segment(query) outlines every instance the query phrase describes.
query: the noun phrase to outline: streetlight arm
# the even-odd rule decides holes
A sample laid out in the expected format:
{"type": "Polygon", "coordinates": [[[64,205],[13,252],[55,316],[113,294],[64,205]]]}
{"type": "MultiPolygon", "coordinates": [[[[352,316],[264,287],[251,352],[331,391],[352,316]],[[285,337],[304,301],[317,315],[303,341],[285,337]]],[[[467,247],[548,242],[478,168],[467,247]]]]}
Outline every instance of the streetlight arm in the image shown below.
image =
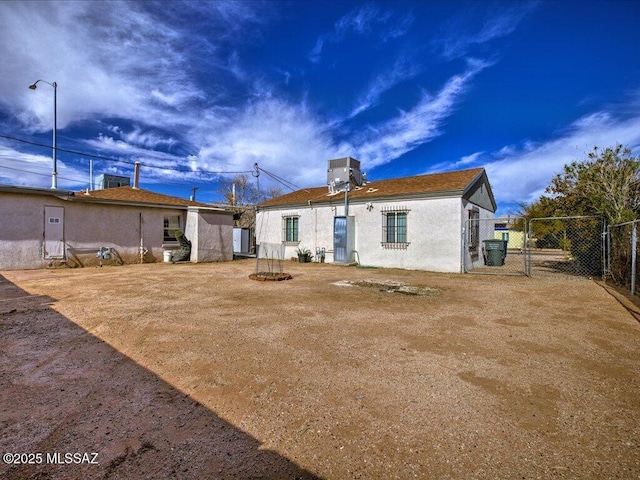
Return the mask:
{"type": "Polygon", "coordinates": [[[57,88],[57,86],[56,82],[51,83],[40,79],[30,85],[29,86],[30,89],[34,90],[37,88],[37,84],[40,82],[46,83],[47,84],[51,86],[55,89],[57,88]]]}

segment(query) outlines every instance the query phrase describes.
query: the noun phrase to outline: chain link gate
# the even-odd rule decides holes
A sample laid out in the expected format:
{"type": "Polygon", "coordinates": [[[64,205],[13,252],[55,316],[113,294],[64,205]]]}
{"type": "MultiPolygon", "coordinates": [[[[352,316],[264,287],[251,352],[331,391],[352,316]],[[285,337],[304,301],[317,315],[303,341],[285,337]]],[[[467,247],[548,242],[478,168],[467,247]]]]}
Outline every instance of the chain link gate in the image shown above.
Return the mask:
{"type": "Polygon", "coordinates": [[[605,221],[602,217],[594,216],[574,216],[572,217],[552,217],[531,219],[528,223],[527,248],[527,274],[531,276],[546,276],[560,274],[601,278],[606,270],[606,258],[605,254],[607,237],[605,221]]]}
{"type": "Polygon", "coordinates": [[[640,262],[638,262],[640,251],[640,246],[638,240],[640,225],[640,220],[636,220],[630,222],[609,226],[607,238],[608,247],[607,252],[607,268],[605,273],[608,281],[622,288],[629,290],[633,297],[638,293],[638,279],[640,279],[640,262]]]}
{"type": "Polygon", "coordinates": [[[463,232],[463,251],[462,256],[463,272],[468,273],[512,275],[527,275],[526,235],[527,231],[525,217],[510,216],[501,218],[478,218],[466,220],[463,232]]]}

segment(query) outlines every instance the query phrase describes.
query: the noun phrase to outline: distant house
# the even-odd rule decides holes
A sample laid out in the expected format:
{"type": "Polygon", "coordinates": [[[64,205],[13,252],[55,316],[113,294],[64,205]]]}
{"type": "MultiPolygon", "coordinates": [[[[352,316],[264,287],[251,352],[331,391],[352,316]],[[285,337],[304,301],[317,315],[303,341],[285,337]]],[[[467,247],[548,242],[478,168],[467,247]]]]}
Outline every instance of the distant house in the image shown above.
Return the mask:
{"type": "Polygon", "coordinates": [[[506,221],[494,223],[494,239],[497,239],[507,241],[507,249],[522,250],[525,246],[525,232],[513,228],[512,222],[506,221]]]}
{"type": "Polygon", "coordinates": [[[97,264],[97,260],[120,263],[162,262],[166,251],[179,248],[174,232],[180,229],[192,243],[191,262],[212,262],[233,260],[233,213],[213,206],[127,186],[82,192],[0,185],[0,269],[21,269],[42,268],[64,264],[72,266],[97,264]]]}
{"type": "Polygon", "coordinates": [[[329,161],[328,186],[303,189],[258,204],[256,223],[256,243],[285,243],[285,258],[296,257],[296,248],[309,248],[317,257],[324,249],[326,262],[345,263],[356,262],[364,266],[393,267],[443,272],[461,272],[464,256],[467,264],[483,262],[480,233],[477,220],[492,218],[496,208],[495,200],[484,168],[376,181],[365,183],[357,160],[349,157],[329,161]],[[351,190],[345,193],[343,187],[348,182],[351,190]]]}

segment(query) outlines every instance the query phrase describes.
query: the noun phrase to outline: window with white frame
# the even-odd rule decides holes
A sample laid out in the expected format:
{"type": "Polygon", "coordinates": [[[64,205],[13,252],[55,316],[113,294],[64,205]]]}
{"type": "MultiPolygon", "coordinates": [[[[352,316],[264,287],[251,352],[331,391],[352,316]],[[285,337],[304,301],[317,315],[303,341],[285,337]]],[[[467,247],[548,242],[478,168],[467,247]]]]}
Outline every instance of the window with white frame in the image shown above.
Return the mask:
{"type": "Polygon", "coordinates": [[[299,216],[284,216],[282,226],[283,224],[283,233],[282,238],[285,243],[299,243],[299,216]]]}
{"type": "Polygon", "coordinates": [[[394,208],[390,209],[382,209],[382,244],[384,248],[405,249],[409,245],[408,236],[407,220],[409,210],[405,208],[394,208]]]}
{"type": "Polygon", "coordinates": [[[177,242],[175,235],[175,231],[181,231],[181,218],[178,214],[174,216],[164,216],[164,228],[163,241],[164,243],[173,242],[177,242]]]}

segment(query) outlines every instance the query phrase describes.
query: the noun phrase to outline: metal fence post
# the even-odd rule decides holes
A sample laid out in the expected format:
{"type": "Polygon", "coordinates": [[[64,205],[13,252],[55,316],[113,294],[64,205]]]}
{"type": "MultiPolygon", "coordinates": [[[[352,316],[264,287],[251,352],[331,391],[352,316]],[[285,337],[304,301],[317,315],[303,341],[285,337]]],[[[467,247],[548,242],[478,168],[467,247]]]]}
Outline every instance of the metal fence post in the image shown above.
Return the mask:
{"type": "Polygon", "coordinates": [[[608,276],[611,272],[611,261],[612,239],[612,234],[611,236],[612,229],[612,225],[607,225],[606,236],[605,243],[606,241],[606,267],[605,271],[608,276]]]}
{"type": "Polygon", "coordinates": [[[636,289],[636,257],[637,235],[637,223],[635,220],[632,225],[631,246],[631,292],[632,295],[635,295],[636,289]]]}
{"type": "Polygon", "coordinates": [[[525,275],[530,277],[531,275],[530,262],[530,258],[528,258],[529,252],[529,234],[528,230],[529,226],[526,218],[523,216],[523,247],[524,267],[524,271],[525,275]]]}
{"type": "Polygon", "coordinates": [[[533,237],[533,220],[535,219],[530,219],[528,223],[528,229],[526,241],[526,251],[525,255],[527,259],[527,274],[530,278],[532,275],[532,267],[531,269],[532,259],[531,257],[532,253],[533,245],[532,241],[533,237]]]}

